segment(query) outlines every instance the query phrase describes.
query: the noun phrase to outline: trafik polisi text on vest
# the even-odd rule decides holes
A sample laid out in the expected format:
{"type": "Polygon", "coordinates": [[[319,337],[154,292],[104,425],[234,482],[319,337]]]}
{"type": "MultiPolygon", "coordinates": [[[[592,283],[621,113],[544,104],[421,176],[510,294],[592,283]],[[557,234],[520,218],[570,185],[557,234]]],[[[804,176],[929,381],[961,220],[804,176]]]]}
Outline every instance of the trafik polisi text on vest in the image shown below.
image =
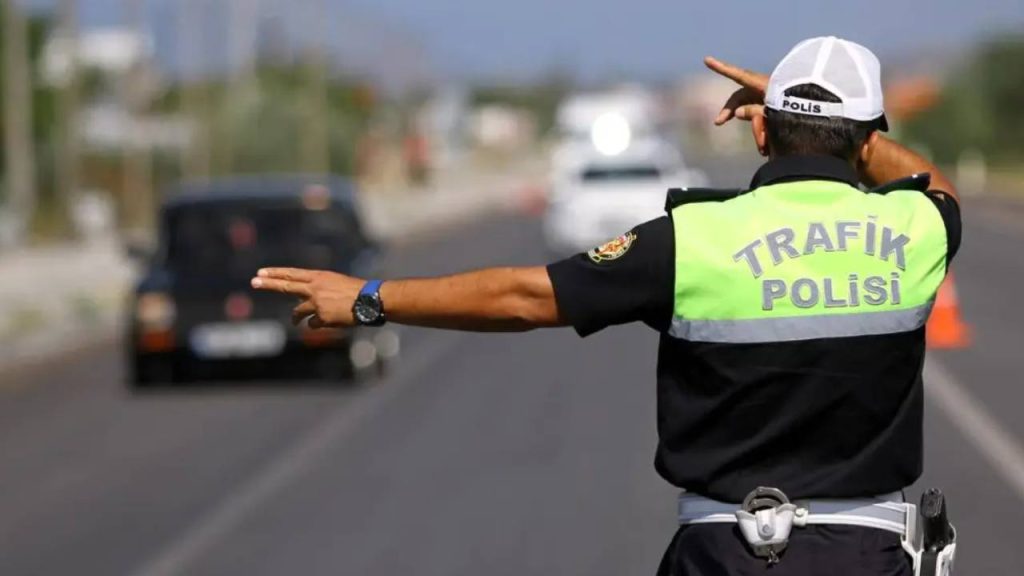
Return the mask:
{"type": "MultiPolygon", "coordinates": [[[[816,222],[810,223],[803,241],[798,242],[795,231],[788,227],[777,229],[751,242],[733,255],[735,262],[745,262],[755,278],[763,277],[765,262],[777,266],[788,260],[794,259],[820,252],[846,252],[856,249],[887,262],[892,262],[900,270],[905,270],[905,248],[911,239],[903,234],[897,234],[888,226],[879,226],[873,217],[869,217],[867,221],[838,221],[828,225],[816,222]]],[[[773,310],[778,300],[788,297],[796,308],[810,308],[821,305],[827,308],[854,307],[863,305],[880,306],[885,304],[898,305],[901,299],[899,273],[894,271],[888,276],[873,276],[861,277],[854,271],[844,278],[798,278],[789,283],[781,279],[763,279],[762,284],[762,308],[766,311],[773,310]]]]}

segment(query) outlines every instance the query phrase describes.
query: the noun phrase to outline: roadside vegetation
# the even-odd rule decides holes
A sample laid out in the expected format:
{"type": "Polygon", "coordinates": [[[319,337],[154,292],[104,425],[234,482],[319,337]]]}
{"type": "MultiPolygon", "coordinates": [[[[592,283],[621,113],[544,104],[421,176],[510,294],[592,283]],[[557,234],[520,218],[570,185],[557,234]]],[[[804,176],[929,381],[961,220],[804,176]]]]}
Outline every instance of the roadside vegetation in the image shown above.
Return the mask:
{"type": "Polygon", "coordinates": [[[1024,34],[1017,33],[994,38],[981,44],[959,68],[949,71],[935,106],[910,120],[905,127],[905,134],[911,140],[926,145],[936,160],[942,163],[957,163],[965,151],[983,156],[990,166],[1021,170],[1024,164],[1024,108],[1021,104],[1021,95],[1024,85],[1024,34]]]}

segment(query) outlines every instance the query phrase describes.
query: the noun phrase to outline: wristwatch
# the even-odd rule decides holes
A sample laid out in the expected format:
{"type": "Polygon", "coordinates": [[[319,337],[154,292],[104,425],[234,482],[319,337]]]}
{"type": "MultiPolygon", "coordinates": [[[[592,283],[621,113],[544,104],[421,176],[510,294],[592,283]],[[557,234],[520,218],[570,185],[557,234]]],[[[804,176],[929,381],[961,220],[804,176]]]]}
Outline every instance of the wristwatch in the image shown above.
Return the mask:
{"type": "Polygon", "coordinates": [[[383,305],[380,295],[381,280],[370,280],[363,286],[355,300],[352,309],[352,313],[354,318],[358,324],[366,326],[382,326],[386,321],[383,305]]]}

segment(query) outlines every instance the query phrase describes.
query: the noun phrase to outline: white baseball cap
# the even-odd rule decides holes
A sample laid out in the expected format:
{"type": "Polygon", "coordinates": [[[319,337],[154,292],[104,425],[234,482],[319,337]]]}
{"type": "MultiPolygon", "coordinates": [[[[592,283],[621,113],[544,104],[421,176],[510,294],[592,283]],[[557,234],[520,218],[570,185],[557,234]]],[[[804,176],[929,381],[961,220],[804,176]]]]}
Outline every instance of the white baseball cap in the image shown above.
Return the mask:
{"type": "Polygon", "coordinates": [[[765,96],[765,106],[774,110],[814,116],[845,118],[860,121],[880,120],[880,127],[883,131],[889,129],[884,113],[880,62],[870,50],[857,43],[830,36],[813,38],[800,42],[783,58],[771,74],[765,96]],[[814,84],[832,93],[840,99],[840,103],[824,102],[784,95],[787,89],[804,84],[814,84]]]}

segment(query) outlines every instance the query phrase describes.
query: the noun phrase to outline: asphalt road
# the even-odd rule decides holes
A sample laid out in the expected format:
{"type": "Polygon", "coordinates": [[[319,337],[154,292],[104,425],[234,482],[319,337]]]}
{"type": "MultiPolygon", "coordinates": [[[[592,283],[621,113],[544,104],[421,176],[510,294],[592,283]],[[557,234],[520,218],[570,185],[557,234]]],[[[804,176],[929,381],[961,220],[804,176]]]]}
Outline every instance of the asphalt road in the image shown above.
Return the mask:
{"type": "MultiPolygon", "coordinates": [[[[281,382],[229,388],[209,387],[134,396],[122,389],[122,358],[112,342],[32,370],[0,378],[0,575],[263,575],[652,574],[673,531],[674,491],[653,472],[655,335],[642,327],[625,327],[580,340],[569,330],[486,336],[408,329],[401,363],[384,382],[360,389],[334,390],[281,382]]],[[[1001,203],[969,201],[965,247],[956,269],[967,318],[974,326],[975,345],[968,350],[934,353],[928,370],[942,386],[929,391],[926,472],[922,485],[945,487],[962,537],[958,574],[1024,574],[1024,553],[1018,542],[1024,522],[1024,478],[1014,477],[1024,437],[1020,359],[1024,314],[1018,295],[1024,283],[1024,211],[1001,203]],[[964,391],[974,410],[960,410],[964,391]]],[[[503,215],[397,249],[392,266],[404,274],[440,273],[478,265],[541,263],[545,257],[536,221],[503,215]]]]}

